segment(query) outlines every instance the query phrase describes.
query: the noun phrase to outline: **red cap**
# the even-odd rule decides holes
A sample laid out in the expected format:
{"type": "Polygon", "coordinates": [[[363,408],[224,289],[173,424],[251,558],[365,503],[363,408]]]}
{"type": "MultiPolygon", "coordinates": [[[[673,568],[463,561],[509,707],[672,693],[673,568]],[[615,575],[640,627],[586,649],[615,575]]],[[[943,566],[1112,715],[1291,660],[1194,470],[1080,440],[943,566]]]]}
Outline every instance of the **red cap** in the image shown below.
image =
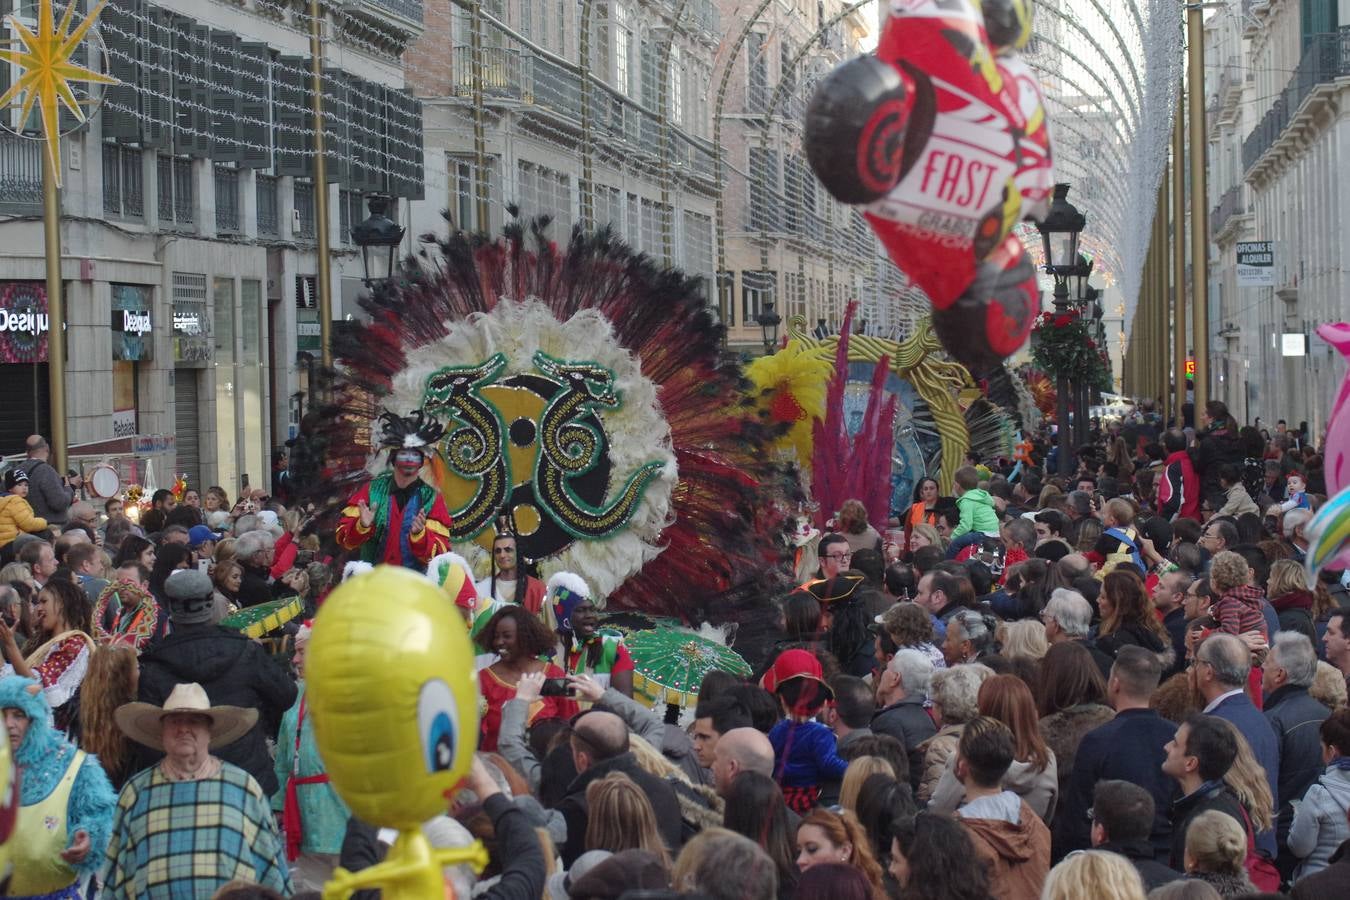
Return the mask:
{"type": "Polygon", "coordinates": [[[798,648],[786,650],[777,657],[769,670],[765,672],[760,681],[761,687],[770,692],[775,692],[780,684],[792,678],[808,678],[819,682],[829,690],[823,679],[823,669],[818,659],[810,651],[798,648]]]}

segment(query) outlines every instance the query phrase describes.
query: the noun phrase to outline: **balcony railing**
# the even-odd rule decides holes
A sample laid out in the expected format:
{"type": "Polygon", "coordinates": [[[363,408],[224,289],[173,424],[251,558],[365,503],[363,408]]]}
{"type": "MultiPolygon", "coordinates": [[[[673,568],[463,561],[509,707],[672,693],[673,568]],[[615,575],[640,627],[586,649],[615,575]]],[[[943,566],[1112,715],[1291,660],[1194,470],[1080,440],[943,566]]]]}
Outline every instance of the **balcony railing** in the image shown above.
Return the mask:
{"type": "Polygon", "coordinates": [[[278,190],[278,179],[274,176],[258,174],[256,178],[256,202],[257,232],[262,237],[279,237],[278,205],[279,201],[278,190]]]}
{"type": "Polygon", "coordinates": [[[223,234],[236,234],[241,231],[240,202],[240,172],[233,168],[217,166],[214,171],[215,197],[215,216],[217,232],[223,234]]]}
{"type": "Polygon", "coordinates": [[[1350,26],[1344,26],[1337,32],[1313,35],[1292,78],[1277,97],[1261,121],[1245,140],[1243,147],[1243,163],[1245,171],[1250,171],[1284,132],[1302,103],[1313,90],[1319,86],[1350,75],[1350,26]]]}
{"type": "Polygon", "coordinates": [[[40,209],[42,201],[42,146],[40,142],[0,132],[0,212],[23,214],[30,213],[40,209]]]}
{"type": "Polygon", "coordinates": [[[1228,220],[1235,216],[1246,212],[1243,189],[1245,185],[1239,184],[1229,189],[1222,197],[1219,204],[1211,211],[1210,220],[1211,236],[1219,234],[1223,229],[1228,220]]]}
{"type": "Polygon", "coordinates": [[[298,212],[299,224],[299,232],[296,236],[302,239],[311,240],[315,239],[315,202],[314,187],[312,183],[296,181],[294,185],[294,208],[298,212]]]}
{"type": "MultiPolygon", "coordinates": [[[[549,115],[578,130],[582,119],[582,78],[573,70],[522,48],[484,47],[482,51],[481,88],[486,100],[515,101],[532,110],[549,115]]],[[[595,145],[648,155],[653,161],[661,157],[661,122],[655,113],[600,83],[591,84],[591,110],[595,145]]],[[[705,178],[713,177],[713,153],[709,144],[684,132],[679,126],[668,122],[666,152],[673,168],[705,178]]],[[[473,55],[469,46],[453,47],[454,90],[457,96],[468,97],[474,92],[473,55]]]]}

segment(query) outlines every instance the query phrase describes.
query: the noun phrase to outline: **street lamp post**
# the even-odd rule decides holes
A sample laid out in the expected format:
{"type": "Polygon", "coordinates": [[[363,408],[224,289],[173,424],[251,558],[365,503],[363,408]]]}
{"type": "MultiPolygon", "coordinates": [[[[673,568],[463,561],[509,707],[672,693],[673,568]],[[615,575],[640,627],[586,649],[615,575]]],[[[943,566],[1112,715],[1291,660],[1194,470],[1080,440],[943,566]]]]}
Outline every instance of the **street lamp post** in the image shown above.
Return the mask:
{"type": "Polygon", "coordinates": [[[764,351],[765,356],[771,354],[777,343],[779,326],[781,322],[781,316],[775,312],[775,304],[771,301],[765,301],[762,310],[756,317],[756,321],[761,328],[764,351]]]}
{"type": "MultiPolygon", "coordinates": [[[[1076,298],[1080,315],[1086,320],[1098,293],[1089,280],[1095,261],[1079,253],[1074,274],[1076,298]]],[[[1090,432],[1088,415],[1091,386],[1084,379],[1075,386],[1074,431],[1076,447],[1088,443],[1090,432]]]]}
{"type": "MultiPolygon", "coordinates": [[[[1053,306],[1056,315],[1067,314],[1070,308],[1069,278],[1077,273],[1079,237],[1086,224],[1085,216],[1067,200],[1069,184],[1061,183],[1055,186],[1052,205],[1047,216],[1037,227],[1042,237],[1045,263],[1044,269],[1054,278],[1053,306]]],[[[1058,470],[1061,475],[1069,475],[1071,471],[1071,434],[1069,404],[1070,387],[1066,373],[1062,372],[1056,374],[1058,444],[1058,470]]]]}
{"type": "Polygon", "coordinates": [[[385,215],[390,198],[375,193],[367,198],[370,215],[351,229],[352,241],[361,248],[364,274],[363,283],[368,287],[393,277],[398,251],[406,230],[385,215]]]}

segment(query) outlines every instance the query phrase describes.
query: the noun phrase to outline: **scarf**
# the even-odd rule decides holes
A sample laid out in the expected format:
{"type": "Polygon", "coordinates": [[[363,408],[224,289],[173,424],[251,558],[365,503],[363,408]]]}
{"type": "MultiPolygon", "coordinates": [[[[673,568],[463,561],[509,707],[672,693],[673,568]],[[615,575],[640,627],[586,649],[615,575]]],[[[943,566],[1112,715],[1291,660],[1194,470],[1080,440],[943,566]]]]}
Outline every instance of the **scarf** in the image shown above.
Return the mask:
{"type": "Polygon", "coordinates": [[[1303,590],[1295,590],[1271,600],[1272,605],[1277,612],[1283,612],[1289,610],[1299,609],[1311,611],[1315,596],[1310,592],[1303,590]]]}
{"type": "Polygon", "coordinates": [[[1339,771],[1350,772],[1350,756],[1337,756],[1328,764],[1328,768],[1334,768],[1339,771]]]}

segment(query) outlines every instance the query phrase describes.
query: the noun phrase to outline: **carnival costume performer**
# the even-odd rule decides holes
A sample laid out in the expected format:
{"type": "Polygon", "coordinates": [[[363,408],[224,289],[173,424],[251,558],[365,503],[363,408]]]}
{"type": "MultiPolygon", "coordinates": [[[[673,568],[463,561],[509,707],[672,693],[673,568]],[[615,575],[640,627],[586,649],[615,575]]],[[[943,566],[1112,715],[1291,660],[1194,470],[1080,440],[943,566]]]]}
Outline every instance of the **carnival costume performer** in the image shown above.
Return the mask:
{"type": "MultiPolygon", "coordinates": [[[[478,671],[479,693],[482,699],[480,751],[496,752],[504,705],[515,696],[521,675],[543,672],[546,678],[562,678],[566,675],[558,665],[542,661],[554,648],[553,636],[539,620],[517,605],[505,603],[490,619],[479,634],[478,641],[496,654],[497,661],[478,671]]],[[[568,697],[546,696],[531,704],[527,720],[529,725],[538,720],[552,718],[568,719],[578,711],[577,703],[568,697]]]]}
{"type": "Polygon", "coordinates": [[[167,754],[160,762],[130,778],[118,799],[104,876],[104,894],[115,899],[164,896],[207,897],[231,880],[243,880],[289,895],[291,886],[281,841],[264,791],[247,772],[210,754],[211,749],[231,743],[249,731],[257,720],[257,710],[211,705],[204,688],[196,684],[178,684],[161,706],[138,702],[118,707],[116,721],[127,737],[167,754]]]}
{"type": "Polygon", "coordinates": [[[632,698],[634,663],[620,636],[600,634],[598,610],[591,599],[589,588],[581,577],[571,572],[558,572],[550,578],[547,586],[548,608],[555,630],[561,637],[563,667],[568,675],[587,674],[603,687],[611,687],[632,698]]]}
{"type": "Polygon", "coordinates": [[[536,616],[541,616],[544,608],[545,586],[540,580],[529,575],[519,567],[518,542],[508,520],[503,518],[498,524],[498,532],[492,543],[492,570],[490,576],[476,584],[478,594],[494,603],[512,603],[522,606],[536,616]]]}
{"type": "Polygon", "coordinates": [[[93,620],[95,637],[101,643],[123,641],[133,645],[139,655],[152,642],[167,636],[169,619],[167,611],[149,590],[134,582],[120,578],[108,585],[99,595],[95,605],[93,620]]]}
{"type": "Polygon", "coordinates": [[[422,571],[431,559],[449,549],[450,515],[439,492],[420,478],[428,450],[444,433],[443,426],[420,409],[404,418],[385,411],[380,417],[383,427],[381,445],[388,449],[392,470],[378,475],[352,495],[343,511],[336,532],[337,542],[346,549],[360,551],[360,558],[367,563],[386,563],[422,571]]]}
{"type": "Polygon", "coordinates": [[[80,750],[55,731],[51,710],[38,681],[13,675],[0,678],[0,706],[3,710],[8,739],[19,771],[20,797],[17,826],[6,847],[14,871],[6,897],[79,898],[78,882],[99,869],[108,842],[117,798],[97,758],[80,750]]]}
{"type": "Polygon", "coordinates": [[[284,833],[286,854],[297,890],[320,889],[337,864],[350,812],[333,788],[317,747],[311,719],[307,715],[305,683],[305,656],[311,635],[311,623],[305,622],[294,637],[295,652],[293,659],[300,682],[296,703],[284,714],[277,743],[275,766],[278,781],[284,786],[270,799],[273,812],[280,813],[284,833]]]}
{"type": "Polygon", "coordinates": [[[78,728],[78,696],[95,642],[91,632],[91,613],[87,595],[71,581],[52,579],[39,592],[33,610],[37,634],[25,645],[26,656],[19,649],[12,629],[0,622],[0,646],[8,663],[0,667],[0,677],[15,674],[40,681],[60,732],[71,732],[78,728]]]}

